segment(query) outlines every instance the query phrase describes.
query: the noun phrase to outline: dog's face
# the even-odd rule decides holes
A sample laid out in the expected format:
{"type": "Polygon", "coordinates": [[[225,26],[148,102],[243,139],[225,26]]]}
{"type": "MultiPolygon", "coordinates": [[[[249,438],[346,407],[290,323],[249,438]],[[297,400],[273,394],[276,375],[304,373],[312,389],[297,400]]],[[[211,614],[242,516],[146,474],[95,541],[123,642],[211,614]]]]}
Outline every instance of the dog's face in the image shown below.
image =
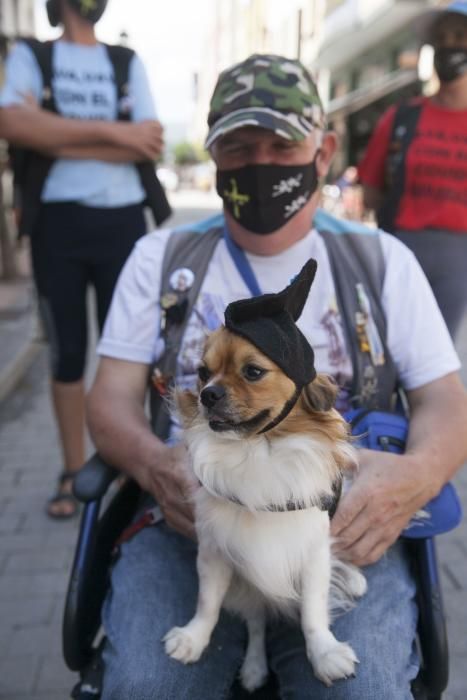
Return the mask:
{"type": "MultiPolygon", "coordinates": [[[[199,369],[199,387],[198,396],[182,391],[176,397],[179,410],[185,422],[189,424],[195,418],[206,420],[213,431],[220,432],[232,431],[244,437],[257,434],[281,413],[296,391],[295,383],[273,362],[248,341],[222,327],[208,337],[202,363],[199,369]]],[[[310,430],[310,413],[316,414],[319,422],[323,422],[324,414],[330,411],[335,401],[336,387],[325,377],[319,375],[317,379],[304,388],[297,403],[287,417],[273,430],[299,432],[303,429],[302,419],[307,421],[307,430],[310,430]]]]}

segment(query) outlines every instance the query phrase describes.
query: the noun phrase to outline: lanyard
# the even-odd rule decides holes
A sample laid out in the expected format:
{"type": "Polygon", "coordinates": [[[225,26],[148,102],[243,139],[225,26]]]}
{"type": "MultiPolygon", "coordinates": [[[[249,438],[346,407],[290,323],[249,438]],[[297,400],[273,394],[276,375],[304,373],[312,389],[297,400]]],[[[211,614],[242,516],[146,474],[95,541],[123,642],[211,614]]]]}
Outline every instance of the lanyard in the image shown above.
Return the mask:
{"type": "Polygon", "coordinates": [[[224,225],[224,238],[227,248],[238,271],[253,297],[261,295],[261,291],[254,272],[242,248],[241,248],[234,242],[229,233],[226,225],[224,225]]]}

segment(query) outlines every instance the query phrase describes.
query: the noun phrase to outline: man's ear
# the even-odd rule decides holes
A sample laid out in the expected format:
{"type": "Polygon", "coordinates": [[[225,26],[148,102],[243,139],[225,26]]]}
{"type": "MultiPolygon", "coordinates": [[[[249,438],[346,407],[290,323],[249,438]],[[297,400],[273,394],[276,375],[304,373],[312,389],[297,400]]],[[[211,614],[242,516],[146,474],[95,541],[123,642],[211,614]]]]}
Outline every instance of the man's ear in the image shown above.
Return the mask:
{"type": "Polygon", "coordinates": [[[328,131],[323,133],[321,144],[316,156],[316,165],[318,176],[321,178],[325,177],[328,173],[332,161],[338,145],[338,138],[336,133],[332,131],[328,131]]]}

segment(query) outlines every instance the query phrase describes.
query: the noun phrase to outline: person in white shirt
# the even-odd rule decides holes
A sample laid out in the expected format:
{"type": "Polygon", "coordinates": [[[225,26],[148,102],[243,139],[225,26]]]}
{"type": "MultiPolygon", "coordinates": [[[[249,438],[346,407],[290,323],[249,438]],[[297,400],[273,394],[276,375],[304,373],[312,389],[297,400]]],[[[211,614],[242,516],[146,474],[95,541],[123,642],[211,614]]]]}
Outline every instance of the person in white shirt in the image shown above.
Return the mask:
{"type": "Polygon", "coordinates": [[[163,147],[162,128],[158,120],[144,66],[136,53],[129,58],[126,104],[119,98],[109,49],[124,49],[120,47],[107,47],[97,41],[94,26],[104,12],[108,1],[48,0],[47,8],[52,25],[63,25],[63,35],[52,44],[32,40],[16,42],[7,60],[5,82],[0,97],[0,136],[21,151],[15,162],[22,164],[21,173],[20,234],[31,235],[32,262],[42,320],[51,348],[51,390],[63,454],[63,469],[56,492],[47,505],[48,516],[61,519],[73,516],[78,507],[71,490],[73,477],[84,461],[85,452],[83,376],[87,349],[87,287],[92,284],[96,293],[98,324],[102,328],[117,277],[136,240],[147,231],[142,205],[147,196],[137,167],[145,161],[153,163],[160,155],[163,147]],[[33,47],[43,56],[51,55],[51,85],[46,85],[41,63],[33,47]]]}
{"type": "MultiPolygon", "coordinates": [[[[380,241],[385,270],[381,301],[386,321],[386,345],[410,404],[411,419],[407,450],[403,456],[362,450],[358,472],[349,491],[342,497],[331,525],[341,556],[364,568],[369,591],[356,608],[335,620],[335,635],[350,642],[361,662],[356,677],[326,688],[314,677],[298,624],[275,621],[268,627],[268,658],[282,691],[290,698],[400,699],[411,697],[411,681],[417,676],[415,587],[405,549],[398,538],[413,514],[440,490],[467,458],[467,398],[458,373],[459,361],[427,281],[410,250],[383,232],[362,232],[362,236],[380,241]]],[[[243,657],[245,633],[241,623],[224,612],[201,661],[186,667],[166,657],[161,640],[168,629],[189,619],[196,601],[196,546],[190,495],[197,486],[185,447],[173,440],[164,443],[153,434],[144,408],[149,370],[165,350],[160,330],[162,313],[161,269],[165,246],[174,233],[167,229],[140,240],[122,272],[98,349],[101,358],[88,404],[90,429],[101,456],[136,481],[158,503],[164,519],[124,544],[112,574],[112,587],[104,608],[103,623],[107,634],[103,699],[167,697],[197,699],[226,697],[243,657]]],[[[344,412],[353,403],[349,388],[354,371],[324,233],[336,225],[318,210],[318,181],[327,174],[336,146],[336,136],[325,129],[324,115],[314,81],[301,62],[278,56],[255,55],[221,74],[211,100],[207,146],[217,166],[217,187],[224,204],[223,217],[209,223],[221,232],[188,322],[178,357],[176,383],[193,386],[206,334],[221,324],[226,304],[254,293],[232,256],[232,243],[241,251],[261,293],[283,290],[309,257],[317,259],[318,269],[313,289],[297,324],[313,346],[317,370],[331,374],[342,388],[337,406],[344,412]]]]}

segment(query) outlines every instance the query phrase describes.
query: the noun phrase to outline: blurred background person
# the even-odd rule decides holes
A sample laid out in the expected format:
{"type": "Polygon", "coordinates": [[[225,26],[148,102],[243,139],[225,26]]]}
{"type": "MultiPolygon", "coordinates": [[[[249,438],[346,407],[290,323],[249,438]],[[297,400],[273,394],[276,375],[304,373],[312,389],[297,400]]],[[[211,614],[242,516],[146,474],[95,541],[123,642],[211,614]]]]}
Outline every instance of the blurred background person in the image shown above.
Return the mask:
{"type": "Polygon", "coordinates": [[[428,278],[451,333],[454,338],[465,311],[467,300],[467,54],[467,1],[455,1],[444,7],[426,12],[416,20],[415,29],[422,42],[434,47],[434,64],[439,80],[439,90],[431,97],[418,97],[386,111],[379,121],[358,169],[360,180],[363,185],[365,206],[376,211],[378,225],[385,230],[392,232],[414,251],[428,278]]]}
{"type": "Polygon", "coordinates": [[[124,47],[109,47],[97,41],[94,26],[105,10],[108,0],[47,0],[47,14],[52,26],[62,25],[63,33],[57,41],[43,43],[33,40],[17,42],[7,59],[5,81],[0,98],[0,136],[21,150],[16,151],[16,174],[20,184],[20,233],[30,234],[34,275],[41,315],[51,349],[51,392],[62,448],[64,465],[56,491],[46,506],[48,514],[55,518],[68,518],[75,514],[77,505],[71,493],[73,476],[85,460],[84,401],[84,374],[88,325],[86,299],[89,283],[95,288],[98,324],[102,327],[118,275],[136,240],[146,232],[143,202],[154,195],[154,162],[162,153],[163,139],[145,70],[138,56],[124,47]],[[125,85],[118,85],[124,72],[128,77],[125,85]]]}

